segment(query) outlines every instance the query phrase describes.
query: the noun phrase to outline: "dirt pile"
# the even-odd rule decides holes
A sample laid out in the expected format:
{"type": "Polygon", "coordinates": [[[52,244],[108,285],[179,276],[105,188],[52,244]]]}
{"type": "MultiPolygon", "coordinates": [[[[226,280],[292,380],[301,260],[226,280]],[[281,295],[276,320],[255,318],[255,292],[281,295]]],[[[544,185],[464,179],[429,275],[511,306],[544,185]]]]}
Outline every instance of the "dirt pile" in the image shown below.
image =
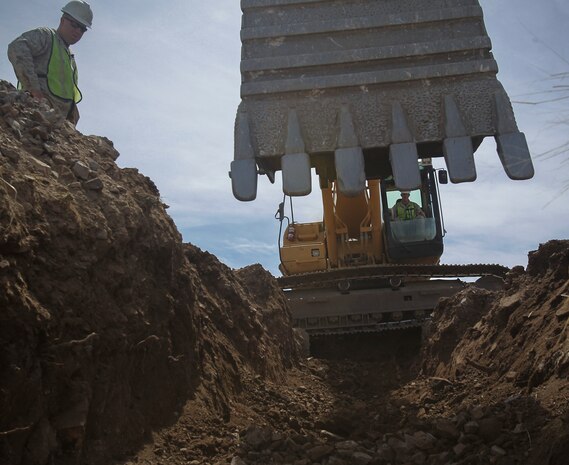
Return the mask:
{"type": "Polygon", "coordinates": [[[221,464],[244,465],[286,464],[301,465],[454,465],[458,464],[537,465],[564,465],[569,451],[569,384],[560,352],[565,351],[568,338],[566,306],[569,241],[551,241],[530,254],[529,269],[515,268],[508,277],[505,291],[490,291],[471,286],[453,297],[441,301],[435,312],[430,335],[419,349],[420,334],[409,331],[362,335],[320,340],[315,345],[323,358],[307,358],[299,367],[288,370],[286,380],[278,383],[256,378],[246,380],[248,388],[235,398],[229,421],[205,424],[184,413],[176,425],[155,435],[153,443],[143,451],[132,456],[125,464],[221,464]],[[549,359],[551,353],[557,361],[537,385],[517,373],[543,373],[541,361],[549,359]],[[516,340],[521,331],[508,330],[520,317],[528,327],[523,338],[516,340]],[[522,296],[516,309],[509,314],[509,322],[504,321],[504,308],[510,308],[514,295],[522,296]],[[542,324],[534,325],[532,317],[536,311],[543,317],[542,324]],[[501,347],[489,353],[487,348],[495,345],[501,347]]]}
{"type": "Polygon", "coordinates": [[[457,377],[470,366],[491,375],[496,386],[503,383],[530,392],[536,389],[547,391],[549,382],[555,383],[555,379],[565,379],[569,374],[569,341],[567,337],[567,327],[569,320],[569,300],[566,296],[569,290],[569,247],[567,241],[551,241],[529,254],[527,273],[519,266],[509,273],[504,291],[498,295],[484,291],[472,289],[467,293],[457,295],[440,306],[434,321],[437,331],[425,348],[424,370],[435,375],[457,377]]]}
{"type": "Polygon", "coordinates": [[[430,335],[416,353],[401,348],[413,348],[418,338],[409,332],[389,333],[379,338],[372,335],[361,335],[328,341],[327,353],[332,359],[309,359],[298,378],[289,378],[289,390],[272,386],[273,405],[279,405],[279,396],[285,396],[289,405],[304,405],[295,416],[297,424],[282,416],[277,423],[271,418],[241,432],[241,442],[233,464],[362,465],[417,465],[488,464],[561,465],[566,463],[569,452],[569,382],[566,362],[569,352],[569,241],[551,241],[530,254],[527,271],[518,266],[508,276],[504,291],[490,291],[471,286],[450,298],[442,300],[434,313],[430,335]]]}
{"type": "Polygon", "coordinates": [[[48,108],[0,80],[0,464],[105,463],[148,440],[152,429],[175,421],[190,400],[216,418],[228,419],[231,399],[242,390],[244,376],[283,380],[285,368],[294,365],[296,358],[289,314],[271,276],[259,267],[243,271],[240,278],[211,255],[183,242],[153,182],[135,169],[120,169],[115,162],[119,154],[107,138],[82,135],[48,108]],[[254,277],[263,283],[265,305],[247,290],[254,277]]]}
{"type": "Polygon", "coordinates": [[[448,384],[443,390],[445,399],[437,405],[436,410],[447,412],[479,405],[516,414],[517,423],[512,431],[527,433],[527,463],[564,464],[569,450],[569,241],[554,240],[542,245],[538,250],[529,253],[527,270],[517,266],[507,276],[505,288],[502,292],[494,293],[472,288],[458,294],[439,305],[434,321],[434,333],[424,348],[422,359],[423,374],[445,379],[448,384]]]}

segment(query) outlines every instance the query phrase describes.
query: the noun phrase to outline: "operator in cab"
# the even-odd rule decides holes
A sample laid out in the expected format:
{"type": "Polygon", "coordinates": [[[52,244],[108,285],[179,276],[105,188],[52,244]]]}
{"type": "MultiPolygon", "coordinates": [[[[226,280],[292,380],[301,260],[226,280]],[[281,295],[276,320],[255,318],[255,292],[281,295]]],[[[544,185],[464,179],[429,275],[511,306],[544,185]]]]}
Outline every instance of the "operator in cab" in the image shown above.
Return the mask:
{"type": "Polygon", "coordinates": [[[401,198],[397,200],[395,204],[391,210],[391,216],[393,221],[397,221],[412,220],[418,218],[425,218],[425,214],[421,208],[418,204],[410,200],[410,191],[401,191],[401,198]]]}

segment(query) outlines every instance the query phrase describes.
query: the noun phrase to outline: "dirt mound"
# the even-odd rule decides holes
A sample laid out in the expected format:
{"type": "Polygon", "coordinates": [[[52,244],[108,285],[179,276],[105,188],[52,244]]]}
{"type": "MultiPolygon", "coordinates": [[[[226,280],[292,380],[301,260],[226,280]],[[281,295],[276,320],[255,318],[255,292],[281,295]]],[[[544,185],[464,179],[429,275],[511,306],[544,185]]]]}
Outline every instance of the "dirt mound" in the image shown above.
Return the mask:
{"type": "Polygon", "coordinates": [[[241,279],[211,255],[183,242],[152,181],[134,169],[120,169],[115,162],[119,154],[108,139],[82,135],[48,108],[4,82],[0,82],[0,393],[0,464],[108,463],[109,458],[136,448],[156,427],[174,422],[190,399],[215,418],[228,418],[231,399],[243,389],[242,378],[250,375],[279,381],[296,360],[290,317],[271,275],[258,266],[242,273],[241,279]],[[265,283],[261,300],[246,289],[254,280],[265,283]]]}
{"type": "Polygon", "coordinates": [[[505,289],[500,292],[490,292],[471,287],[444,301],[437,307],[433,324],[433,334],[422,350],[422,375],[442,379],[444,398],[435,395],[437,412],[451,412],[480,405],[516,414],[518,423],[512,430],[531,432],[533,447],[527,444],[527,458],[521,463],[550,464],[564,464],[569,450],[569,315],[569,241],[554,240],[542,245],[537,251],[529,252],[527,272],[518,266],[507,276],[505,289]]]}
{"type": "Polygon", "coordinates": [[[242,401],[253,408],[255,415],[239,427],[239,446],[218,462],[236,465],[292,464],[299,465],[388,465],[522,464],[527,465],[561,465],[566,463],[569,428],[569,385],[563,363],[556,363],[538,385],[523,381],[511,367],[517,366],[521,371],[542,373],[540,360],[548,359],[547,341],[553,333],[556,343],[549,343],[552,355],[566,346],[568,338],[565,310],[569,241],[550,241],[531,254],[527,273],[519,266],[508,275],[505,290],[491,292],[473,285],[451,298],[443,299],[435,310],[431,330],[419,354],[412,353],[416,337],[411,333],[361,334],[315,342],[321,358],[309,358],[300,370],[290,372],[285,385],[269,383],[253,384],[242,401]],[[509,324],[503,313],[515,294],[522,295],[519,311],[529,317],[530,326],[522,339],[513,341],[509,324]],[[550,316],[539,325],[531,324],[531,311],[550,316]],[[491,354],[486,348],[498,346],[491,354]]]}
{"type": "MultiPolygon", "coordinates": [[[[527,273],[518,267],[508,275],[505,290],[499,293],[470,288],[441,303],[438,307],[434,321],[436,332],[424,349],[423,369],[426,374],[456,378],[470,366],[486,373],[492,377],[496,388],[502,384],[511,385],[531,394],[537,387],[544,393],[548,391],[548,384],[560,379],[566,379],[569,373],[569,340],[568,335],[569,313],[569,241],[551,241],[529,254],[527,273]]],[[[556,401],[547,397],[547,401],[556,401]]]]}

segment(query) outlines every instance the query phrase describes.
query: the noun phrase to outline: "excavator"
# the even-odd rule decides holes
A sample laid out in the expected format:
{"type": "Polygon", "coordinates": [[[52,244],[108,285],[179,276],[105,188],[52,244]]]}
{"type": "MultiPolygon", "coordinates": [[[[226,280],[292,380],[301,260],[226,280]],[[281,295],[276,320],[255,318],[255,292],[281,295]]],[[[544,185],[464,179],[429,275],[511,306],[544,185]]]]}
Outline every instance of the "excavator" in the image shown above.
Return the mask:
{"type": "Polygon", "coordinates": [[[282,277],[277,278],[287,297],[296,325],[312,336],[366,332],[423,325],[441,297],[452,295],[465,286],[460,277],[501,277],[509,270],[504,266],[487,264],[441,265],[444,231],[438,183],[476,181],[475,152],[485,137],[494,137],[503,169],[513,181],[533,178],[533,165],[524,134],[518,130],[509,97],[496,76],[498,71],[478,0],[241,0],[242,18],[241,100],[235,122],[235,150],[230,172],[233,194],[241,202],[256,199],[258,174],[265,175],[274,183],[277,170],[281,172],[284,198],[275,215],[281,222],[279,249],[282,277]],[[322,220],[309,223],[295,222],[291,199],[311,193],[313,173],[317,175],[322,198],[322,220]],[[443,158],[447,169],[434,169],[434,158],[443,158]],[[291,202],[290,217],[285,214],[286,198],[291,202]]]}

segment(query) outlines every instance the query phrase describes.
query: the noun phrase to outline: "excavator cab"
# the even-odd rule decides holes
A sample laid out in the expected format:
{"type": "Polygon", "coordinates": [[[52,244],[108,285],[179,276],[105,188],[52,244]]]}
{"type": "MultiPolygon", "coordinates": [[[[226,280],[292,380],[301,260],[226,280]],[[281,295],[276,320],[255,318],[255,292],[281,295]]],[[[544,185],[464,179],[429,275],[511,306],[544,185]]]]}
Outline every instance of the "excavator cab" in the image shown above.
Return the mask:
{"type": "MultiPolygon", "coordinates": [[[[420,165],[421,184],[420,188],[409,192],[408,208],[405,208],[401,191],[396,188],[392,177],[381,181],[381,192],[384,229],[385,251],[388,263],[412,263],[437,264],[443,252],[443,243],[444,229],[439,194],[437,172],[428,160],[421,160],[420,165]]],[[[439,177],[446,180],[445,172],[439,177]]]]}

